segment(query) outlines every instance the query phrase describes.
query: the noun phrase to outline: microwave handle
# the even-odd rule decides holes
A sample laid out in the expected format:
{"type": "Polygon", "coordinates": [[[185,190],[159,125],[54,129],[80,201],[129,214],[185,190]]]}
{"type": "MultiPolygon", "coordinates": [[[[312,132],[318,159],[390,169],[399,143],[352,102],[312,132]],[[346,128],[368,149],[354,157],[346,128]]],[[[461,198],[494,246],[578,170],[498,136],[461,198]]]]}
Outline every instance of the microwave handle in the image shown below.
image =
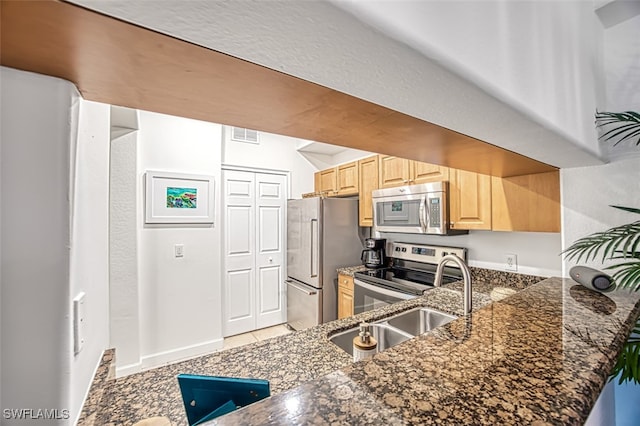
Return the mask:
{"type": "Polygon", "coordinates": [[[420,202],[419,211],[419,217],[420,225],[423,231],[424,232],[425,232],[427,227],[428,221],[428,212],[425,212],[426,208],[427,198],[427,196],[424,196],[420,202]]]}

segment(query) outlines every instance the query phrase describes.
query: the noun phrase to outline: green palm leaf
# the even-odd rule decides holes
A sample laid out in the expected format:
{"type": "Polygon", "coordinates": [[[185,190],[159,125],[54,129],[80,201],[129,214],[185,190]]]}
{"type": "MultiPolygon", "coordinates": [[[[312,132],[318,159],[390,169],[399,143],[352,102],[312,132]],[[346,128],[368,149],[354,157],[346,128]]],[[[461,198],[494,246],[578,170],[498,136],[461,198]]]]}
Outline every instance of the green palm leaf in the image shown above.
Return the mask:
{"type": "Polygon", "coordinates": [[[596,111],[596,128],[603,128],[606,126],[616,126],[607,131],[598,138],[606,141],[617,137],[621,138],[613,144],[615,146],[624,141],[629,140],[638,139],[634,142],[636,146],[640,145],[640,114],[633,111],[628,111],[619,113],[607,112],[600,112],[596,111]]]}
{"type": "Polygon", "coordinates": [[[631,335],[625,343],[624,343],[622,352],[617,359],[616,363],[610,375],[610,381],[619,376],[619,380],[618,383],[621,384],[626,381],[632,381],[637,384],[640,384],[640,377],[638,374],[640,363],[640,335],[640,320],[638,320],[635,325],[631,335]]]}
{"type": "Polygon", "coordinates": [[[620,288],[629,288],[637,292],[640,288],[640,261],[635,261],[633,262],[627,262],[607,267],[607,270],[618,270],[611,275],[613,279],[620,288]]]}
{"type": "Polygon", "coordinates": [[[603,232],[598,232],[586,237],[581,238],[576,241],[561,254],[565,254],[567,259],[579,262],[584,258],[585,261],[594,260],[602,251],[602,261],[608,258],[613,257],[615,253],[621,253],[624,258],[628,257],[637,251],[640,246],[640,220],[632,223],[611,228],[603,232]]]}

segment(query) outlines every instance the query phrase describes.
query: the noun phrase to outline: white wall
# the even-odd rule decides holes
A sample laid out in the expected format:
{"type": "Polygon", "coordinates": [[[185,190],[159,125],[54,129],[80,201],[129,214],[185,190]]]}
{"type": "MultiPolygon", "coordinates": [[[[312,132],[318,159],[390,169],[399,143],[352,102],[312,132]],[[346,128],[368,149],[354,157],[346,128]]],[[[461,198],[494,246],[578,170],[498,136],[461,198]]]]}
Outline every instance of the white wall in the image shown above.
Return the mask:
{"type": "Polygon", "coordinates": [[[110,327],[110,347],[116,348],[116,365],[118,371],[136,371],[140,369],[140,303],[138,279],[139,274],[138,187],[138,160],[137,111],[112,106],[111,110],[112,138],[111,142],[110,181],[110,303],[109,307],[110,327]],[[133,127],[125,130],[122,122],[131,121],[133,127]],[[126,116],[134,116],[130,120],[126,116]]]}
{"type": "MultiPolygon", "coordinates": [[[[579,238],[617,226],[640,219],[637,215],[609,207],[609,205],[617,205],[640,208],[640,161],[637,157],[600,166],[568,169],[561,169],[563,247],[566,248],[579,238]]],[[[569,269],[573,266],[575,262],[563,262],[563,268],[564,276],[568,276],[569,269]]],[[[592,266],[598,268],[603,266],[596,261],[592,266]]]]}
{"type": "MultiPolygon", "coordinates": [[[[601,166],[567,169],[561,170],[563,249],[568,247],[579,238],[617,226],[639,220],[640,216],[609,207],[609,205],[616,205],[640,208],[640,161],[637,156],[601,166]]],[[[636,405],[628,403],[629,399],[636,401],[640,398],[640,387],[629,383],[619,387],[616,382],[614,386],[616,408],[609,393],[603,393],[592,413],[589,424],[609,426],[614,418],[617,425],[635,425],[640,411],[636,405]]],[[[587,265],[601,270],[612,262],[607,261],[603,264],[598,261],[585,262],[581,260],[580,265],[587,265]]],[[[563,275],[567,277],[570,269],[576,262],[563,261],[563,275]]]]}
{"type": "Polygon", "coordinates": [[[234,141],[230,139],[230,129],[226,127],[224,133],[224,143],[222,163],[226,165],[231,165],[285,171],[290,171],[290,198],[300,198],[302,193],[314,192],[314,174],[317,169],[301,154],[296,149],[299,139],[263,132],[259,132],[260,144],[254,144],[234,141]]]}
{"type": "Polygon", "coordinates": [[[392,241],[441,245],[467,248],[468,264],[472,266],[496,270],[505,270],[505,254],[517,254],[518,273],[545,276],[559,276],[561,272],[561,259],[559,255],[561,251],[561,237],[559,233],[509,232],[471,231],[469,234],[454,236],[431,236],[389,233],[380,233],[380,237],[392,241]]]}
{"type": "Polygon", "coordinates": [[[606,110],[611,111],[622,111],[632,109],[638,110],[640,106],[640,54],[640,14],[604,30],[604,46],[603,51],[606,75],[606,110]]]}
{"type": "MultiPolygon", "coordinates": [[[[1,179],[3,199],[1,215],[1,281],[2,303],[1,334],[2,408],[29,408],[70,409],[71,340],[69,324],[70,289],[69,282],[70,207],[69,162],[77,109],[78,95],[73,85],[63,80],[19,71],[2,67],[0,71],[1,87],[1,179]]],[[[3,420],[3,425],[28,424],[23,421],[3,420]]],[[[68,419],[48,424],[70,424],[68,419]]]]}
{"type": "Polygon", "coordinates": [[[222,347],[220,251],[221,237],[220,224],[220,193],[222,132],[221,125],[142,111],[139,111],[138,125],[140,129],[113,141],[121,144],[119,157],[125,164],[117,164],[116,156],[112,157],[112,180],[129,179],[120,186],[126,199],[134,205],[119,218],[123,232],[112,234],[112,245],[126,249],[135,244],[136,265],[131,265],[124,271],[116,288],[112,282],[112,302],[123,309],[117,314],[118,329],[112,329],[112,340],[119,355],[121,347],[127,356],[126,361],[117,365],[118,374],[125,374],[185,358],[203,354],[222,347]],[[213,175],[215,180],[215,225],[182,224],[164,225],[144,223],[144,172],[154,170],[195,174],[213,175]],[[174,244],[184,244],[184,258],[174,258],[174,244]],[[135,219],[135,241],[130,235],[132,214],[135,219]],[[126,301],[132,295],[139,301],[136,305],[126,301]],[[137,170],[133,183],[131,169],[134,163],[137,170]],[[132,183],[136,188],[136,199],[132,200],[132,183]],[[126,331],[127,324],[134,327],[133,331],[126,331]],[[136,159],[133,164],[132,154],[136,159]]]}
{"type": "MultiPolygon", "coordinates": [[[[499,1],[457,1],[437,0],[425,2],[405,2],[385,1],[367,2],[356,0],[339,0],[334,3],[392,37],[404,42],[520,111],[553,128],[572,141],[597,154],[599,149],[594,142],[593,115],[596,104],[596,90],[602,86],[596,65],[599,42],[602,32],[591,2],[499,1]]],[[[455,119],[451,118],[445,121],[453,125],[455,119]]],[[[478,132],[473,132],[474,137],[480,137],[478,132]]]]}
{"type": "MultiPolygon", "coordinates": [[[[70,407],[72,420],[77,418],[104,350],[109,347],[109,109],[109,105],[86,101],[79,99],[78,129],[71,169],[72,199],[71,221],[70,298],[71,300],[81,292],[85,293],[84,345],[80,352],[71,358],[71,394],[70,407]]],[[[68,321],[69,333],[73,336],[72,321],[68,321]]],[[[68,304],[69,312],[73,312],[73,307],[69,299],[68,304]]],[[[73,355],[73,338],[70,349],[73,355]]]]}

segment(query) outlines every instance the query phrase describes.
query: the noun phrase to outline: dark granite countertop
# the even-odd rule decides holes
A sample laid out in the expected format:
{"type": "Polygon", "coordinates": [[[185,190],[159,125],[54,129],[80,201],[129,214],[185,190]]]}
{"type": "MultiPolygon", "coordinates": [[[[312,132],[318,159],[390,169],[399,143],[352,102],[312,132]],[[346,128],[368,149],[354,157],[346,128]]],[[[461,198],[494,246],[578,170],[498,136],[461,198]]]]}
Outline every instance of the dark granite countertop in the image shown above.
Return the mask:
{"type": "Polygon", "coordinates": [[[359,272],[364,271],[368,269],[370,269],[363,265],[359,265],[355,266],[338,268],[336,273],[353,277],[355,272],[359,272]]]}
{"type": "MultiPolygon", "coordinates": [[[[435,330],[380,353],[369,359],[348,365],[323,377],[216,419],[211,424],[461,424],[512,425],[583,424],[600,392],[615,361],[616,356],[640,312],[640,294],[620,291],[604,295],[587,290],[568,279],[550,278],[435,330]]],[[[454,292],[437,288],[420,302],[429,304],[443,292],[454,292]]],[[[327,333],[329,327],[342,328],[339,321],[319,328],[327,333]]]]}
{"type": "Polygon", "coordinates": [[[221,424],[402,424],[411,423],[470,424],[559,424],[579,424],[585,420],[640,309],[640,294],[616,292],[603,295],[587,291],[570,280],[551,278],[534,285],[541,277],[517,276],[472,268],[474,313],[469,317],[462,318],[432,332],[407,341],[362,362],[352,363],[351,356],[327,341],[330,336],[353,327],[362,321],[381,319],[418,306],[427,306],[458,315],[462,309],[461,285],[457,282],[429,292],[424,296],[264,341],[219,352],[110,381],[96,412],[88,414],[96,425],[130,424],[147,417],[167,415],[175,425],[187,425],[176,377],[180,373],[264,378],[270,381],[272,397],[214,420],[221,424]]]}

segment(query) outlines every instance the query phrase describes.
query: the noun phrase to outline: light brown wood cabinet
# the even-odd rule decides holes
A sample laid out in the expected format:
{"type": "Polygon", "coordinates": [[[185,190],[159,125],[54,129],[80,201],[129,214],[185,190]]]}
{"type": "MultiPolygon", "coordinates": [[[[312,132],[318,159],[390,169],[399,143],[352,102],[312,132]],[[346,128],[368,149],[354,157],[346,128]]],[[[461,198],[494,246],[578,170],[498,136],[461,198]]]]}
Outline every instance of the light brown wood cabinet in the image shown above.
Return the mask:
{"type": "Polygon", "coordinates": [[[398,157],[379,155],[379,187],[383,188],[442,181],[449,181],[449,168],[442,166],[411,160],[403,159],[398,157]]]}
{"type": "Polygon", "coordinates": [[[379,158],[379,188],[387,188],[400,186],[409,184],[410,174],[410,160],[392,156],[380,155],[379,158]]]}
{"type": "Polygon", "coordinates": [[[337,192],[337,168],[332,168],[316,172],[314,178],[314,182],[317,186],[315,187],[315,191],[320,193],[324,193],[328,196],[334,196],[337,192]]]}
{"type": "Polygon", "coordinates": [[[341,196],[358,195],[359,189],[359,176],[358,161],[348,163],[337,166],[336,168],[337,178],[337,195],[341,196]]]}
{"type": "Polygon", "coordinates": [[[418,184],[434,182],[447,181],[449,180],[449,169],[448,167],[431,164],[418,161],[410,161],[410,184],[418,184]]]}
{"type": "Polygon", "coordinates": [[[359,175],[359,226],[373,226],[373,216],[372,195],[372,191],[378,188],[378,156],[376,155],[358,161],[359,175]]]}
{"type": "Polygon", "coordinates": [[[338,291],[337,295],[338,301],[337,305],[338,307],[338,319],[348,317],[354,315],[354,299],[353,301],[354,286],[353,277],[339,273],[338,278],[338,291]]]}
{"type": "Polygon", "coordinates": [[[359,195],[359,226],[373,226],[373,210],[371,193],[374,189],[441,181],[449,181],[449,209],[451,228],[459,230],[481,230],[535,232],[560,232],[560,194],[559,171],[504,178],[495,177],[386,155],[375,155],[355,162],[346,163],[333,168],[317,172],[315,176],[315,190],[329,196],[342,196],[359,195]]]}
{"type": "Polygon", "coordinates": [[[491,176],[455,169],[450,169],[449,174],[450,182],[449,186],[450,208],[450,225],[452,229],[469,230],[492,230],[492,222],[491,176]]]}
{"type": "Polygon", "coordinates": [[[492,177],[491,189],[492,193],[492,230],[500,231],[560,232],[561,223],[560,218],[560,188],[559,171],[552,172],[504,178],[492,177]]]}

